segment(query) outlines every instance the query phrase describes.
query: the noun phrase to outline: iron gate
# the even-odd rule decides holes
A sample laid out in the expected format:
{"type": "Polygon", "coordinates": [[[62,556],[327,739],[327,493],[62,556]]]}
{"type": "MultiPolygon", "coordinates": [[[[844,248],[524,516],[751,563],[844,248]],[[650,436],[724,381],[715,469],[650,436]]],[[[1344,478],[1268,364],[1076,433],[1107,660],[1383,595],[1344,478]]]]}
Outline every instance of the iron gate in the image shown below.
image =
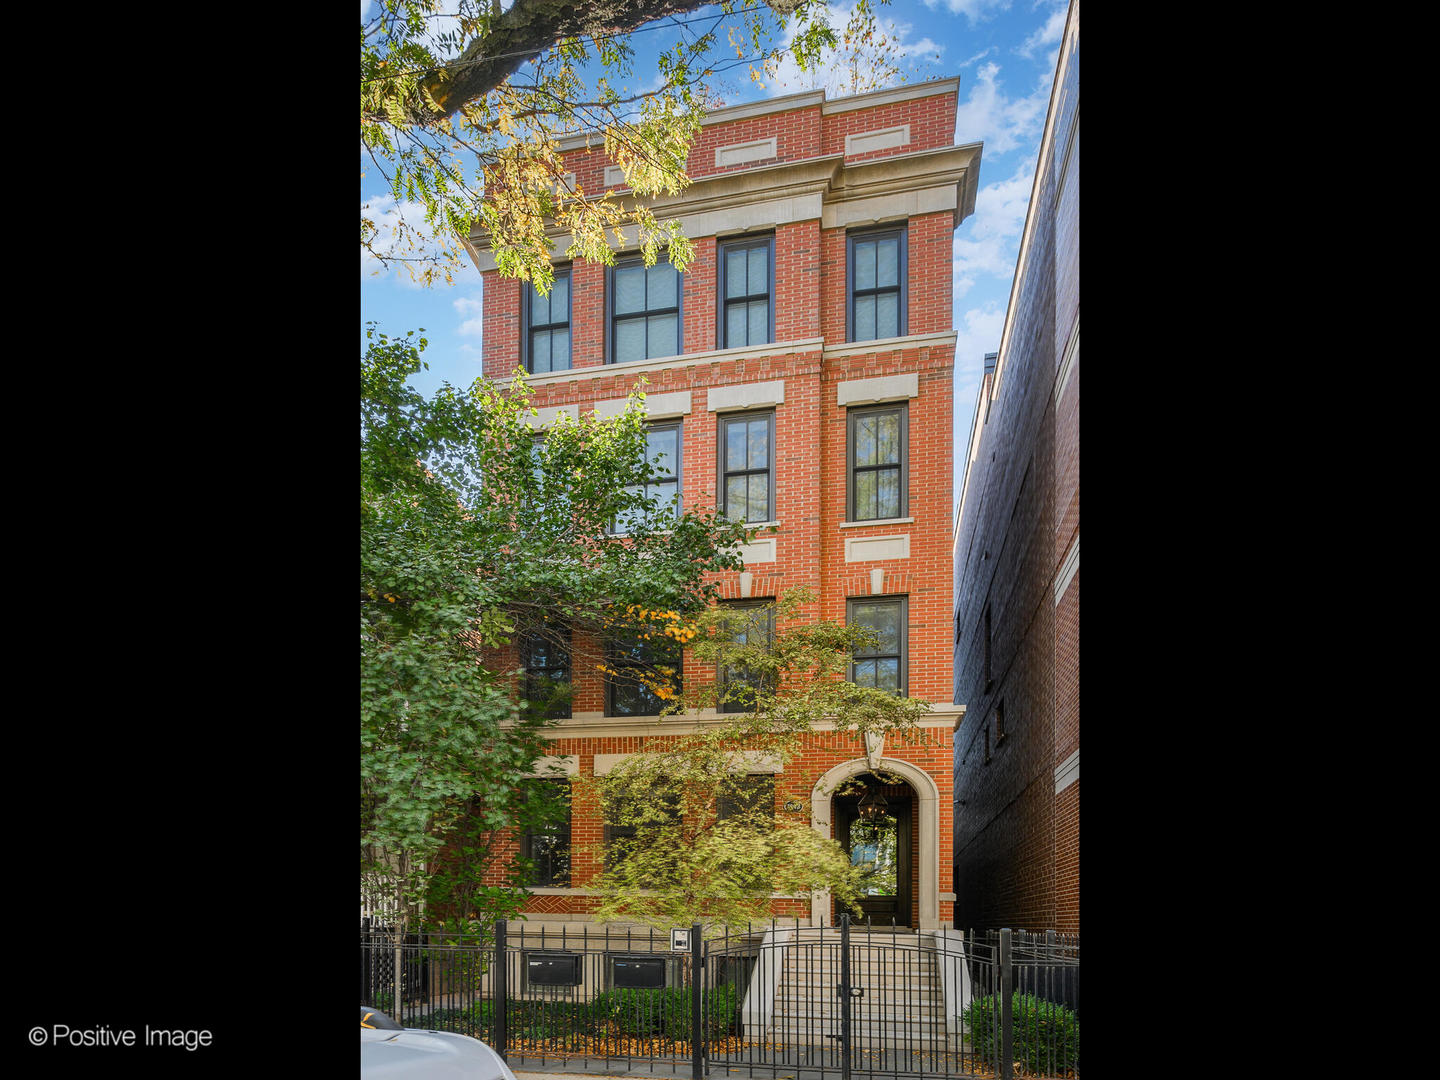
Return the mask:
{"type": "MultiPolygon", "coordinates": [[[[838,927],[809,927],[795,920],[705,939],[696,925],[682,944],[657,931],[549,930],[542,925],[509,931],[503,923],[458,938],[440,934],[405,946],[405,992],[394,1016],[404,1026],[458,1031],[486,1040],[517,1069],[641,1069],[653,1075],[794,1077],[804,1080],[1009,1076],[1017,1060],[1031,1076],[1078,1077],[1078,1023],[1055,1000],[1078,992],[1078,941],[1020,934],[1018,947],[1008,930],[971,940],[955,930],[917,931],[852,923],[843,914],[838,927]],[[1034,1016],[1034,1003],[1043,993],[1048,1014],[1034,1016]]],[[[362,993],[373,992],[393,966],[392,941],[362,934],[362,993]]]]}

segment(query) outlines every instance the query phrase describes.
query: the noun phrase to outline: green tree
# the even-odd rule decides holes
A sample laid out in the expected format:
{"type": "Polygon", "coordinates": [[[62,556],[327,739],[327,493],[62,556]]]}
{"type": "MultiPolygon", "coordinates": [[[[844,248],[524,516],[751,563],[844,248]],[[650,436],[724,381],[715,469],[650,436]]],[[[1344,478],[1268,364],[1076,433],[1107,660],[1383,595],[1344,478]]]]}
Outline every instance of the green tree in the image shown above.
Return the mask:
{"type": "Polygon", "coordinates": [[[452,276],[474,227],[486,232],[500,272],[548,289],[553,278],[547,226],[569,233],[568,257],[613,263],[608,237],[627,224],[637,226],[647,265],[663,248],[682,271],[694,253],[676,221],[661,221],[646,207],[646,197],[676,194],[689,184],[684,162],[705,111],[720,103],[720,82],[734,69],[759,82],[773,75],[783,58],[793,59],[803,73],[824,70],[838,46],[850,94],[905,77],[875,16],[873,0],[855,0],[839,38],[830,24],[833,14],[825,0],[725,0],[717,6],[702,0],[605,0],[579,5],[563,0],[517,0],[506,10],[484,0],[458,0],[458,14],[447,14],[440,0],[378,0],[361,27],[361,141],[366,161],[383,177],[396,200],[415,201],[424,207],[424,223],[397,221],[382,242],[378,219],[362,212],[361,245],[384,264],[407,264],[425,283],[452,276]],[[634,198],[570,184],[557,139],[587,131],[620,166],[634,198]],[[701,11],[708,14],[688,20],[683,41],[658,55],[656,72],[637,72],[630,32],[656,19],[701,11]],[[634,93],[623,88],[628,81],[648,87],[634,93]],[[856,58],[863,49],[874,62],[856,58]]]}
{"type": "MultiPolygon", "coordinates": [[[[573,632],[573,664],[603,663],[602,637],[635,623],[626,610],[657,607],[691,616],[707,607],[714,589],[701,581],[707,571],[736,567],[745,529],[697,506],[677,512],[647,491],[642,392],[623,416],[607,422],[588,415],[538,434],[526,421],[534,415],[523,378],[500,390],[480,380],[463,392],[447,384],[429,401],[405,383],[422,366],[423,337],[391,338],[372,327],[361,367],[361,679],[362,887],[382,896],[402,935],[427,899],[458,916],[492,918],[523,903],[519,882],[487,889],[440,858],[448,844],[475,865],[496,829],[541,824],[556,812],[553,803],[525,796],[533,763],[543,752],[546,709],[516,702],[508,671],[495,667],[494,650],[565,624],[573,632]],[[624,539],[609,530],[618,519],[630,522],[624,539]]],[[[634,675],[666,688],[665,672],[638,667],[634,675]]]]}
{"type": "MultiPolygon", "coordinates": [[[[679,632],[690,640],[697,658],[725,673],[720,679],[693,688],[666,709],[739,707],[743,710],[692,735],[658,741],[593,781],[613,835],[604,853],[605,869],[593,886],[604,894],[596,918],[633,920],[664,928],[702,923],[737,927],[769,917],[772,893],[801,894],[827,888],[843,903],[855,900],[862,878],[838,844],[811,828],[808,806],[798,814],[774,811],[774,787],[745,773],[755,755],[787,762],[799,752],[803,738],[825,720],[854,735],[885,732],[904,738],[925,738],[917,724],[929,704],[844,681],[846,667],[855,648],[874,643],[874,631],[807,617],[802,609],[812,600],[808,589],[790,589],[773,604],[759,607],[713,606],[679,632]]],[[[662,611],[659,625],[674,624],[662,611]]]]}

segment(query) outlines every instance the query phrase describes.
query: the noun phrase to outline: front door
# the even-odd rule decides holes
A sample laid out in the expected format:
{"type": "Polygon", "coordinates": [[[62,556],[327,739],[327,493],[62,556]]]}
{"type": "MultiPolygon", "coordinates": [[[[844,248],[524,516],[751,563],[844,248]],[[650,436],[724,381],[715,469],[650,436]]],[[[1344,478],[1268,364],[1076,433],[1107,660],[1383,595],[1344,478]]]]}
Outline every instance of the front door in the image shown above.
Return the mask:
{"type": "Polygon", "coordinates": [[[903,786],[880,787],[887,804],[881,814],[863,816],[859,810],[860,796],[836,797],[835,802],[837,840],[850,857],[851,863],[865,870],[863,893],[858,902],[860,919],[869,918],[875,926],[909,926],[911,914],[911,801],[908,788],[903,786]]]}

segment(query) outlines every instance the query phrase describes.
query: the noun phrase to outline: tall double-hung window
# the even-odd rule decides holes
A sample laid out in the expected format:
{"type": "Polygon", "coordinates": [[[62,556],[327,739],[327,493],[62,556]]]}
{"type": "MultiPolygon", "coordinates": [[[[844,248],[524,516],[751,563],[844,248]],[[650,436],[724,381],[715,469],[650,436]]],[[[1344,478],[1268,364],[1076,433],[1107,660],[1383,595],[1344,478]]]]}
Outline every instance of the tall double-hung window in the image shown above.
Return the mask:
{"type": "Polygon", "coordinates": [[[683,684],[683,651],[679,643],[661,633],[647,634],[632,630],[614,634],[609,641],[606,707],[606,716],[654,716],[660,714],[667,701],[679,694],[683,684]]]}
{"type": "Polygon", "coordinates": [[[680,355],[681,349],[681,278],[666,256],[661,256],[653,266],[647,268],[639,257],[618,261],[608,274],[610,286],[607,299],[609,331],[608,362],[617,363],[680,355]]]}
{"type": "Polygon", "coordinates": [[[849,624],[870,627],[876,634],[876,643],[855,649],[849,680],[855,684],[888,690],[900,696],[907,696],[908,670],[908,620],[907,601],[906,597],[869,598],[847,600],[847,620],[849,624]]]}
{"type": "Polygon", "coordinates": [[[848,414],[847,462],[848,521],[891,519],[905,516],[908,506],[908,405],[896,404],[851,409],[848,414]]]}
{"type": "MultiPolygon", "coordinates": [[[[681,493],[681,423],[652,424],[646,431],[645,463],[649,475],[645,484],[627,486],[626,491],[633,493],[640,493],[659,502],[655,515],[643,520],[652,526],[659,527],[679,516],[681,493]]],[[[627,533],[642,520],[637,513],[621,514],[611,530],[618,533],[627,533]]]]}
{"type": "MultiPolygon", "coordinates": [[[[736,713],[748,711],[754,707],[758,691],[774,687],[767,674],[739,664],[732,667],[721,667],[717,675],[724,692],[717,708],[721,713],[736,713]]],[[[774,608],[766,601],[733,602],[727,606],[747,616],[745,622],[735,635],[734,641],[740,645],[768,646],[773,642],[775,634],[774,608]]]]}
{"type": "Polygon", "coordinates": [[[847,238],[847,340],[854,342],[901,336],[907,332],[906,233],[903,228],[850,234],[847,238]]]}
{"type": "Polygon", "coordinates": [[[723,415],[719,421],[718,451],[721,511],[729,518],[752,522],[775,521],[774,468],[775,412],[723,415]]]}
{"type": "Polygon", "coordinates": [[[773,237],[764,237],[722,242],[719,247],[719,342],[722,349],[769,343],[773,341],[774,308],[772,301],[773,266],[773,237]]]}
{"type": "Polygon", "coordinates": [[[557,270],[549,296],[542,296],[532,284],[525,289],[525,329],[523,335],[525,346],[525,369],[532,374],[540,374],[571,369],[571,275],[569,269],[557,270]]]}

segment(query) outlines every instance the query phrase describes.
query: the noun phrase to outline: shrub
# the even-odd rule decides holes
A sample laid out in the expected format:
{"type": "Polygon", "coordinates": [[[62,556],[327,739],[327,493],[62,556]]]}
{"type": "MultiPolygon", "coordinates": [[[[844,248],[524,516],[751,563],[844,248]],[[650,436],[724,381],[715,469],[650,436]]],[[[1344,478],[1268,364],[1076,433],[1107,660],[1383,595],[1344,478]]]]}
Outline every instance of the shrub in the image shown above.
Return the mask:
{"type": "MultiPolygon", "coordinates": [[[[689,1042],[691,1035],[692,1013],[692,991],[688,986],[650,989],[618,988],[597,995],[590,1004],[593,1016],[609,1025],[616,1034],[639,1037],[662,1035],[674,1041],[689,1042]]],[[[706,996],[702,1014],[702,1028],[707,1039],[722,1039],[734,1029],[738,1009],[736,989],[732,986],[722,985],[711,988],[706,996]]]]}
{"type": "MultiPolygon", "coordinates": [[[[1012,999],[1012,1047],[1014,1060],[1023,1062],[1029,1071],[1049,1076],[1072,1072],[1078,1068],[1079,1052],[1079,1021],[1074,1012],[1060,1004],[1016,991],[1012,999]]],[[[977,1053],[993,1061],[999,1057],[1001,1036],[999,1008],[1000,997],[992,994],[973,1000],[962,1015],[972,1045],[977,1053]]]]}

